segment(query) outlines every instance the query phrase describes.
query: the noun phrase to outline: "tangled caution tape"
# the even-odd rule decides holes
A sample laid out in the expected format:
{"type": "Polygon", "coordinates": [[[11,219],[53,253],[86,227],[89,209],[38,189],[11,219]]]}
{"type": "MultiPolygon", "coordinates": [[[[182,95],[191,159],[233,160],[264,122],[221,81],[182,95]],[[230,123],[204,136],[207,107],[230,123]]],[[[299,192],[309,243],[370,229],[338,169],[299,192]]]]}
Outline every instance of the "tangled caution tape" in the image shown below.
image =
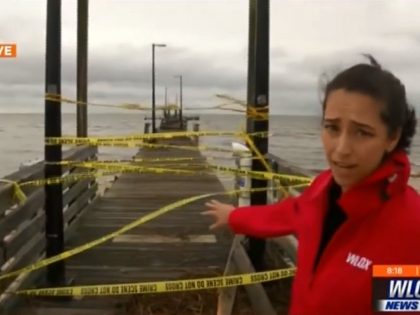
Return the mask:
{"type": "Polygon", "coordinates": [[[226,174],[237,175],[263,180],[279,180],[287,186],[291,185],[306,186],[311,183],[312,178],[294,175],[280,174],[270,172],[256,171],[252,171],[241,169],[237,169],[219,165],[208,164],[200,165],[203,170],[197,170],[191,169],[193,165],[191,163],[188,165],[190,169],[184,169],[164,167],[159,167],[141,166],[129,164],[100,161],[77,162],[73,161],[62,161],[61,165],[71,165],[75,167],[90,169],[95,169],[98,171],[89,171],[85,173],[71,174],[61,177],[55,177],[44,179],[39,179],[18,183],[10,182],[16,185],[17,188],[29,186],[39,186],[61,184],[70,184],[82,180],[90,179],[127,173],[145,173],[162,174],[185,175],[202,175],[214,173],[214,171],[226,174]]]}
{"type": "Polygon", "coordinates": [[[69,258],[106,242],[133,229],[134,228],[152,220],[162,215],[180,207],[191,203],[197,201],[212,197],[224,195],[232,195],[246,191],[252,192],[265,191],[270,190],[266,188],[254,188],[247,190],[233,190],[225,192],[211,193],[199,195],[179,200],[173,203],[169,204],[138,219],[128,224],[113,232],[103,236],[97,239],[69,250],[57,255],[41,260],[23,268],[0,275],[0,280],[20,275],[20,274],[30,272],[47,266],[59,261],[69,258]]]}
{"type": "Polygon", "coordinates": [[[109,104],[86,102],[80,101],[66,97],[63,96],[58,94],[46,93],[45,96],[45,100],[56,102],[61,102],[78,105],[82,105],[87,106],[87,105],[92,106],[109,107],[125,109],[132,110],[149,110],[152,108],[141,104],[126,103],[118,104],[109,104]]]}
{"type": "MultiPolygon", "coordinates": [[[[248,104],[244,101],[235,98],[228,95],[216,94],[216,97],[223,99],[226,103],[219,105],[207,107],[184,107],[184,110],[207,110],[211,109],[226,110],[236,112],[246,113],[247,117],[257,120],[268,120],[268,105],[258,107],[248,104]]],[[[145,111],[149,111],[153,108],[149,105],[134,103],[130,103],[110,104],[91,102],[85,102],[74,99],[59,94],[47,93],[45,95],[45,100],[59,103],[63,103],[86,106],[95,106],[113,108],[128,110],[145,111]]],[[[181,108],[176,104],[169,104],[165,105],[155,106],[156,110],[178,110],[181,108]]]]}
{"type": "Polygon", "coordinates": [[[157,293],[187,291],[210,289],[217,289],[242,285],[247,285],[278,280],[295,276],[296,268],[288,268],[286,269],[281,269],[255,273],[226,276],[182,280],[150,282],[129,283],[102,285],[97,285],[51,288],[20,290],[12,293],[22,295],[45,296],[102,296],[117,295],[140,294],[157,293]]]}
{"type": "MultiPolygon", "coordinates": [[[[90,249],[103,243],[134,228],[174,209],[202,199],[219,195],[233,195],[247,191],[251,192],[264,191],[269,190],[263,187],[262,189],[236,190],[228,192],[212,193],[200,195],[184,199],[165,206],[149,214],[142,217],[112,233],[106,235],[100,238],[57,255],[43,260],[15,271],[6,272],[0,276],[0,280],[8,278],[42,268],[51,264],[68,258],[90,249]]],[[[143,172],[166,173],[166,172],[180,174],[196,174],[196,171],[186,170],[160,168],[156,167],[152,168],[150,167],[126,166],[107,164],[88,161],[90,162],[83,162],[83,165],[92,167],[100,165],[106,170],[101,173],[74,174],[74,177],[59,178],[51,178],[43,180],[37,180],[24,183],[20,183],[20,186],[29,185],[35,185],[54,184],[61,183],[66,180],[72,181],[78,179],[87,179],[101,175],[110,174],[117,172],[143,172]]],[[[218,166],[208,166],[213,170],[232,173],[245,176],[259,177],[266,180],[273,179],[278,179],[300,184],[294,185],[288,185],[288,187],[307,186],[311,180],[305,177],[289,176],[279,175],[278,177],[271,172],[261,172],[232,169],[218,166]]],[[[251,149],[256,152],[259,158],[264,162],[264,159],[255,146],[251,146],[251,149]]],[[[248,135],[246,137],[247,142],[252,142],[248,135]]],[[[265,163],[266,169],[271,170],[269,165],[265,163]]]]}
{"type": "MultiPolygon", "coordinates": [[[[308,186],[313,179],[309,177],[274,173],[270,172],[252,171],[241,169],[230,168],[225,166],[208,164],[188,164],[188,169],[170,168],[171,165],[166,165],[166,167],[159,167],[141,166],[123,163],[120,161],[116,162],[108,161],[90,161],[86,162],[70,161],[64,161],[58,164],[82,168],[95,169],[95,171],[90,171],[83,173],[71,174],[59,177],[54,177],[43,179],[37,179],[19,183],[4,179],[0,179],[0,182],[11,183],[14,188],[14,197],[21,205],[26,201],[26,197],[22,190],[23,187],[31,186],[38,187],[47,185],[66,184],[71,184],[78,181],[99,178],[105,176],[115,176],[126,173],[147,173],[162,174],[185,175],[205,175],[217,172],[263,180],[271,180],[280,181],[281,184],[275,186],[280,190],[284,190],[283,186],[288,187],[292,186],[295,188],[308,186]]],[[[181,165],[178,162],[178,167],[181,165]]]]}
{"type": "Polygon", "coordinates": [[[251,105],[244,101],[233,97],[228,95],[220,94],[216,94],[216,97],[224,100],[229,102],[215,107],[215,109],[232,110],[230,111],[242,112],[246,113],[247,117],[255,120],[262,121],[268,120],[268,114],[269,116],[268,109],[269,109],[268,104],[261,106],[256,107],[255,105],[251,105]],[[230,107],[233,105],[239,105],[240,107],[239,109],[230,107]]]}
{"type": "Polygon", "coordinates": [[[1,182],[13,185],[13,198],[18,201],[19,204],[24,204],[22,203],[26,202],[27,198],[23,191],[22,191],[21,187],[18,183],[11,180],[5,179],[0,179],[0,183],[1,182]]]}
{"type": "Polygon", "coordinates": [[[91,146],[112,147],[136,148],[159,149],[176,149],[196,152],[197,151],[211,151],[227,153],[233,154],[233,150],[221,147],[205,145],[190,146],[188,145],[180,146],[182,145],[160,144],[143,142],[140,140],[113,140],[89,138],[85,138],[85,140],[76,140],[80,138],[67,138],[61,142],[58,140],[63,138],[48,138],[46,140],[48,145],[57,145],[61,144],[66,145],[76,145],[78,143],[91,146]],[[57,143],[56,141],[51,141],[48,139],[57,139],[57,143]]]}
{"type": "MultiPolygon", "coordinates": [[[[124,164],[93,161],[86,162],[74,163],[74,166],[78,167],[99,169],[104,170],[125,173],[152,173],[185,175],[204,174],[208,174],[208,172],[204,172],[175,168],[152,167],[124,164]]],[[[244,176],[257,179],[266,180],[271,180],[276,179],[285,181],[289,183],[294,183],[309,184],[312,180],[311,178],[303,176],[279,174],[271,172],[255,171],[232,168],[226,166],[207,164],[203,164],[202,168],[224,173],[244,176]]]]}
{"type": "Polygon", "coordinates": [[[93,146],[102,145],[106,145],[112,143],[119,143],[148,140],[157,139],[170,139],[184,137],[220,136],[228,136],[244,138],[247,135],[255,137],[267,137],[269,132],[256,132],[247,134],[243,132],[219,131],[187,131],[185,132],[166,132],[147,134],[142,134],[126,136],[100,137],[73,137],[69,136],[57,137],[49,137],[45,138],[45,145],[89,145],[93,146]]]}

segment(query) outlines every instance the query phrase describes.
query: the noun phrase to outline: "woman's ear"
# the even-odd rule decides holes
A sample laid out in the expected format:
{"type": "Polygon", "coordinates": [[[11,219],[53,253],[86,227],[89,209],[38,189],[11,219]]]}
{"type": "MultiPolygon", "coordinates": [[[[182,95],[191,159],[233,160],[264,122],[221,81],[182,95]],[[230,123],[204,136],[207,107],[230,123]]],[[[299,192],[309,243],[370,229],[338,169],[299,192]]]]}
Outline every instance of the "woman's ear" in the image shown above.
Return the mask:
{"type": "Polygon", "coordinates": [[[388,153],[392,152],[396,147],[397,146],[402,134],[402,130],[403,129],[399,128],[389,137],[389,143],[387,148],[386,151],[388,153]]]}

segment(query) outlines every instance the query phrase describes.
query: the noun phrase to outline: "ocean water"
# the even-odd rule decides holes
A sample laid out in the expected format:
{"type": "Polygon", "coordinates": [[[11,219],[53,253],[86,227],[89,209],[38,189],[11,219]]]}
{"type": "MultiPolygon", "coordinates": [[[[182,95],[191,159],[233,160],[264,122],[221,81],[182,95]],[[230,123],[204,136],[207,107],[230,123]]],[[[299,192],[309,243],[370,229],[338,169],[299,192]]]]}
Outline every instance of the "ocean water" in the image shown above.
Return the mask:
{"type": "MultiPolygon", "coordinates": [[[[315,170],[324,169],[326,165],[319,136],[320,130],[320,117],[298,116],[270,116],[270,131],[273,135],[269,139],[269,151],[289,161],[293,164],[303,168],[315,170]]],[[[21,163],[37,159],[43,159],[44,153],[43,139],[44,135],[44,116],[40,114],[0,114],[0,142],[1,146],[0,167],[0,178],[17,170],[21,163]]],[[[88,120],[89,124],[88,131],[91,136],[123,135],[143,133],[144,128],[144,114],[129,112],[123,113],[90,114],[88,120]]],[[[202,114],[200,118],[200,130],[219,131],[241,131],[245,126],[246,122],[244,117],[239,115],[228,115],[202,114]]],[[[133,148],[99,148],[100,159],[130,159],[138,149],[133,148]]],[[[63,135],[76,136],[76,116],[72,114],[62,114],[62,125],[63,135]]],[[[213,145],[230,148],[232,141],[242,141],[231,137],[203,137],[199,140],[204,144],[213,145]]],[[[414,140],[411,157],[412,164],[420,165],[420,136],[416,136],[414,140]]],[[[220,155],[219,153],[205,152],[206,155],[220,155]]]]}

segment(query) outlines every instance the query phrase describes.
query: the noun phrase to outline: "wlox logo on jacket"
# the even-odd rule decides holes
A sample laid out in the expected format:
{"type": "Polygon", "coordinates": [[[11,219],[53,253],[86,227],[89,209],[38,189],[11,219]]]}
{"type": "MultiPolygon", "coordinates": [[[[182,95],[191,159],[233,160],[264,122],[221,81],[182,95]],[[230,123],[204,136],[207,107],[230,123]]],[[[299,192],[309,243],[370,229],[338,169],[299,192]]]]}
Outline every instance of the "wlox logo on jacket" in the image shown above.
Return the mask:
{"type": "Polygon", "coordinates": [[[347,263],[357,268],[363,269],[364,270],[368,270],[370,265],[372,264],[372,261],[371,260],[364,257],[362,257],[353,253],[349,252],[346,261],[347,263]]]}

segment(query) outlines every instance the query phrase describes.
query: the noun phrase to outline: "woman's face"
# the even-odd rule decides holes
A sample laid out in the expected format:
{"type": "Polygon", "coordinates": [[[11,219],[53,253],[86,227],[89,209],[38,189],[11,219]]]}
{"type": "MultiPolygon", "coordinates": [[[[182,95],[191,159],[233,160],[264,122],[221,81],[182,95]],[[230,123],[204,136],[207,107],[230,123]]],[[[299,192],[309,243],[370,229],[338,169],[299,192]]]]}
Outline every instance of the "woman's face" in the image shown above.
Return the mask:
{"type": "Polygon", "coordinates": [[[322,138],[325,153],[334,178],[338,185],[345,191],[360,181],[371,173],[378,167],[381,162],[385,152],[391,152],[397,144],[401,133],[389,138],[387,127],[380,117],[380,112],[383,105],[380,102],[369,96],[361,93],[348,91],[344,89],[333,90],[328,96],[324,112],[322,138]]]}

